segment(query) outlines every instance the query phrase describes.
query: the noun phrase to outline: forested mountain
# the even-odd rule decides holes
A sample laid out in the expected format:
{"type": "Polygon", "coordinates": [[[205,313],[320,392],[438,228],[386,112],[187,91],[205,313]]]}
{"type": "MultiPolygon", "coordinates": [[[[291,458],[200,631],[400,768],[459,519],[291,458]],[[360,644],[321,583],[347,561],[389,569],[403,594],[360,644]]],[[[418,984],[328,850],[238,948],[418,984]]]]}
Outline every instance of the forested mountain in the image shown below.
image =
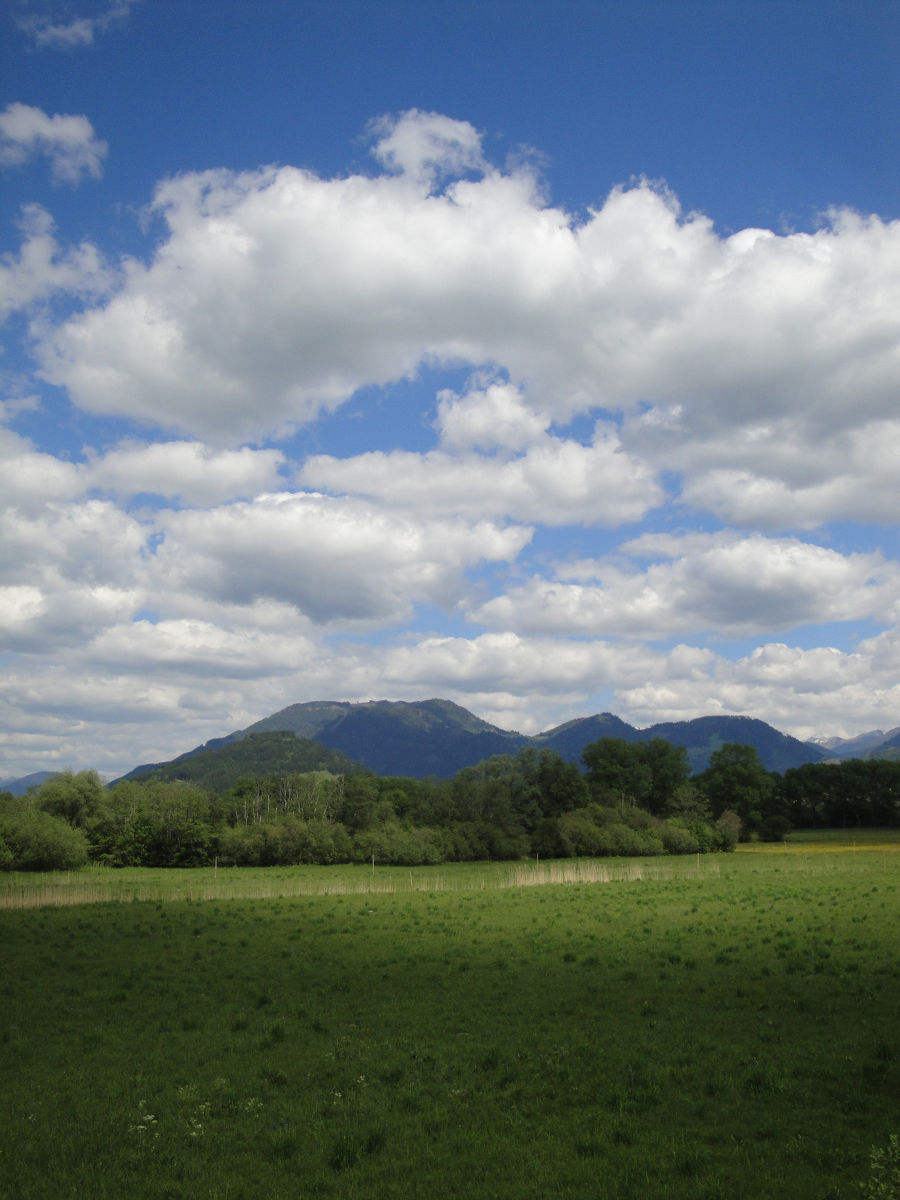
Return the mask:
{"type": "Polygon", "coordinates": [[[767,770],[781,773],[790,768],[830,758],[828,751],[782,733],[760,720],[744,716],[707,716],[684,722],[660,723],[639,732],[639,741],[660,737],[687,750],[689,764],[693,772],[701,772],[709,766],[711,755],[727,742],[753,746],[767,770]]]}
{"type": "Polygon", "coordinates": [[[530,742],[529,737],[499,729],[450,701],[436,699],[420,702],[375,701],[361,704],[316,702],[293,705],[249,727],[246,733],[286,729],[319,742],[330,749],[338,750],[381,775],[400,775],[418,778],[433,776],[448,778],[464,767],[474,765],[496,754],[511,754],[530,742]]]}
{"type": "Polygon", "coordinates": [[[585,746],[607,736],[638,744],[660,738],[686,750],[690,767],[695,774],[707,769],[712,753],[727,742],[753,746],[767,770],[780,771],[830,757],[828,750],[787,736],[761,721],[745,717],[714,716],[638,729],[609,713],[574,720],[535,736],[502,730],[450,701],[435,699],[421,702],[312,702],[292,705],[240,731],[207,742],[170,763],[148,764],[134,769],[124,779],[148,776],[200,780],[192,761],[202,756],[202,771],[211,770],[209,755],[224,755],[230,770],[252,778],[284,770],[329,770],[348,774],[348,768],[327,759],[327,752],[336,752],[352,761],[349,769],[366,767],[380,775],[448,778],[495,755],[510,755],[525,747],[553,750],[567,761],[579,764],[585,746]],[[294,735],[296,740],[318,745],[318,751],[302,750],[309,765],[285,766],[286,742],[259,743],[256,738],[276,733],[294,735]],[[254,752],[238,749],[250,738],[254,739],[254,752]]]}
{"type": "Polygon", "coordinates": [[[231,739],[219,739],[166,763],[138,767],[122,779],[129,780],[189,781],[213,792],[221,792],[233,786],[241,778],[261,778],[267,776],[326,771],[336,775],[354,775],[367,769],[346,755],[288,731],[254,732],[231,739]]]}

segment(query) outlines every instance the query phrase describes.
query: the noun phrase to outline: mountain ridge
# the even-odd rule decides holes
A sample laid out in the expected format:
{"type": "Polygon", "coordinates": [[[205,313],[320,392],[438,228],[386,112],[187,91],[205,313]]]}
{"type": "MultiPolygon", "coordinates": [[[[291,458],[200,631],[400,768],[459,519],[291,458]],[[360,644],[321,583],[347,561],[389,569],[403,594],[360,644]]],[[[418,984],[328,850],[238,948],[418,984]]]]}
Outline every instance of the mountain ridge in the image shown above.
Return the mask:
{"type": "MultiPolygon", "coordinates": [[[[183,764],[199,755],[222,751],[248,738],[277,733],[291,733],[298,739],[315,743],[325,751],[340,754],[379,775],[446,778],[497,754],[514,754],[526,747],[552,750],[568,761],[580,764],[583,747],[602,737],[617,737],[630,742],[644,742],[658,736],[685,749],[692,772],[704,771],[713,752],[728,741],[754,746],[767,769],[777,771],[833,757],[827,749],[786,735],[759,719],[742,716],[706,716],[683,722],[658,723],[640,730],[610,712],[574,719],[533,736],[505,730],[478,717],[450,700],[434,699],[422,701],[311,701],[291,705],[238,731],[209,741],[166,763],[143,764],[121,778],[134,779],[161,772],[172,778],[173,764],[183,764]]],[[[186,767],[183,773],[187,777],[194,772],[186,767]]]]}

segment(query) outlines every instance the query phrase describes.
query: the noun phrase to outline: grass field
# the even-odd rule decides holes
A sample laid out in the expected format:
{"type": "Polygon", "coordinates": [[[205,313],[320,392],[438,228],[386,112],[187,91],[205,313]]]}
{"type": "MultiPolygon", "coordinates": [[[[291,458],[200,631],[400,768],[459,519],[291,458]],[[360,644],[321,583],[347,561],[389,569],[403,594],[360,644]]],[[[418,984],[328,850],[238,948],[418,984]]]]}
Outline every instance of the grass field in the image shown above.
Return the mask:
{"type": "Polygon", "coordinates": [[[316,868],[263,872],[84,872],[84,879],[5,878],[0,915],[0,1195],[17,1200],[106,1199],[294,1200],[301,1197],[634,1198],[685,1200],[850,1200],[868,1174],[869,1153],[900,1129],[900,841],[883,834],[864,845],[842,837],[696,858],[594,863],[486,864],[424,869],[316,868]],[[76,886],[94,887],[97,903],[70,903],[76,886]]]}

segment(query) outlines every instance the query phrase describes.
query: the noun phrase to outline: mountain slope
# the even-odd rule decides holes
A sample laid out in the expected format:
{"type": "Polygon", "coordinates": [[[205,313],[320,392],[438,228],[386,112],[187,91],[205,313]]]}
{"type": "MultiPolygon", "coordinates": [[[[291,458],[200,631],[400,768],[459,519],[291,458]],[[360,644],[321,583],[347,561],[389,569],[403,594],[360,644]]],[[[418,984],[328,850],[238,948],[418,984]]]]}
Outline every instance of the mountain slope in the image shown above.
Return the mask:
{"type": "Polygon", "coordinates": [[[421,778],[429,776],[450,777],[465,766],[472,765],[496,754],[514,753],[530,741],[526,736],[504,731],[478,718],[460,706],[444,700],[429,700],[421,702],[374,701],[360,704],[316,702],[294,705],[248,728],[248,733],[264,729],[287,729],[314,738],[324,746],[338,750],[382,775],[403,775],[421,778]]]}
{"type": "Polygon", "coordinates": [[[333,774],[356,774],[366,769],[346,755],[309,739],[298,737],[290,732],[273,731],[226,739],[216,739],[219,744],[209,743],[166,763],[146,765],[128,773],[122,780],[186,780],[214,792],[226,791],[242,778],[260,778],[270,775],[327,771],[333,774]]]}
{"type": "Polygon", "coordinates": [[[584,747],[604,736],[640,743],[659,736],[686,749],[692,772],[704,771],[713,752],[728,741],[754,746],[767,769],[782,772],[790,767],[831,757],[826,749],[788,736],[761,721],[746,717],[713,716],[637,729],[610,712],[577,719],[533,737],[500,729],[450,701],[435,699],[426,701],[316,702],[294,704],[241,730],[206,743],[168,763],[143,765],[122,778],[189,778],[218,789],[225,778],[322,769],[345,774],[365,767],[381,775],[447,778],[496,754],[514,754],[523,747],[552,750],[579,766],[584,747]]]}
{"type": "Polygon", "coordinates": [[[30,787],[39,785],[54,777],[57,772],[49,771],[40,771],[21,777],[12,777],[0,780],[0,791],[5,791],[16,796],[22,796],[26,794],[30,787]]]}
{"type": "Polygon", "coordinates": [[[702,772],[709,764],[712,753],[728,741],[755,747],[767,770],[781,772],[789,768],[832,757],[828,750],[781,733],[763,721],[743,716],[707,716],[683,722],[660,723],[643,729],[637,729],[611,714],[605,714],[573,721],[537,736],[533,741],[554,750],[570,761],[580,762],[584,746],[601,737],[617,737],[630,742],[645,742],[657,737],[686,749],[692,773],[702,772]]]}
{"type": "Polygon", "coordinates": [[[761,720],[743,716],[708,716],[685,722],[661,723],[642,731],[642,740],[659,737],[686,749],[692,771],[699,772],[707,768],[712,753],[725,743],[730,742],[753,746],[767,770],[781,773],[790,768],[830,758],[831,754],[824,748],[816,747],[780,732],[761,720]]]}

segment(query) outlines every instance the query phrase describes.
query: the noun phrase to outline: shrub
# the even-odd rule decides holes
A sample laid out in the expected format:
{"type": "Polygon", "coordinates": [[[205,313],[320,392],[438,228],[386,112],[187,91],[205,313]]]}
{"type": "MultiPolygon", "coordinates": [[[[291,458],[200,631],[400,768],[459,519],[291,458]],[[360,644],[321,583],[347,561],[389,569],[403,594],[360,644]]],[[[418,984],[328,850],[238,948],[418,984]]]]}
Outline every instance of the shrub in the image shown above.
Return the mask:
{"type": "Polygon", "coordinates": [[[24,808],[18,812],[9,811],[0,815],[0,869],[32,871],[76,870],[88,862],[88,841],[83,831],[72,827],[63,819],[38,810],[24,808]]]}
{"type": "Polygon", "coordinates": [[[759,827],[759,840],[765,842],[783,842],[786,834],[792,829],[790,821],[786,818],[777,814],[764,818],[759,827]]]}
{"type": "Polygon", "coordinates": [[[715,822],[714,831],[716,838],[715,849],[726,851],[733,851],[741,835],[742,829],[741,820],[737,813],[730,809],[726,809],[715,822]]]}
{"type": "Polygon", "coordinates": [[[676,819],[661,823],[659,830],[666,853],[671,854],[685,854],[698,853],[701,849],[700,844],[692,829],[687,828],[676,819]]]}

